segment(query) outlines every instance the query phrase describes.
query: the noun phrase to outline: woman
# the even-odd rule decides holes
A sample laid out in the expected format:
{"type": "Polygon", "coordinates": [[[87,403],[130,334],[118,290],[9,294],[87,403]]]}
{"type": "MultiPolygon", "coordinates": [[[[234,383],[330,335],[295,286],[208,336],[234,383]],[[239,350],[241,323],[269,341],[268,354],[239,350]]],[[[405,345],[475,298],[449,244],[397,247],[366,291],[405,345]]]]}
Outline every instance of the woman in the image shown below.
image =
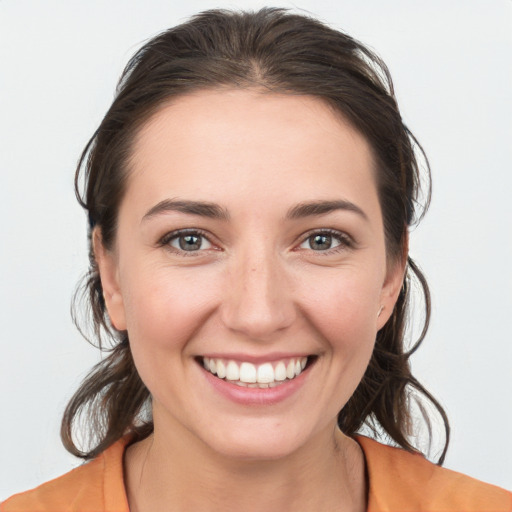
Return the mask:
{"type": "Polygon", "coordinates": [[[76,178],[78,199],[88,212],[91,230],[91,267],[87,284],[98,339],[113,341],[110,355],[93,370],[69,404],[62,423],[63,442],[70,452],[92,461],[61,478],[5,502],[0,510],[288,510],[511,510],[512,494],[433,465],[418,453],[411,410],[412,392],[435,405],[445,423],[446,439],[440,463],[447,449],[449,429],[443,409],[412,375],[408,363],[410,352],[403,345],[411,279],[416,275],[423,287],[429,317],[427,284],[408,254],[408,228],[422,216],[417,143],[401,120],[385,65],[358,42],[313,20],[270,8],[254,14],[210,11],[149,41],[126,66],[116,99],[82,155],[76,178]],[[366,423],[402,448],[389,448],[355,434],[366,423]],[[86,449],[77,447],[73,426],[85,420],[90,435],[86,449]],[[83,196],[78,184],[85,177],[83,196]]]}

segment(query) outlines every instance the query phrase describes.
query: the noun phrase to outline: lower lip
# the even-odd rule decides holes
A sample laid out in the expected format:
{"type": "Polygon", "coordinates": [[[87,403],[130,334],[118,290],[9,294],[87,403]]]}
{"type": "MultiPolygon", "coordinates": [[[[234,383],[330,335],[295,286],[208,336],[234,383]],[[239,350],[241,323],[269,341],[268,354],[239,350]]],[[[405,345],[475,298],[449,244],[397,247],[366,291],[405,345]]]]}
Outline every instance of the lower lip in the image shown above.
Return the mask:
{"type": "Polygon", "coordinates": [[[252,388],[239,386],[228,381],[218,378],[203,368],[200,367],[207,380],[213,387],[218,392],[232,401],[244,405],[269,405],[276,404],[285,400],[297,392],[301,387],[308,376],[310,368],[306,368],[300,375],[291,380],[287,381],[272,388],[252,388]]]}

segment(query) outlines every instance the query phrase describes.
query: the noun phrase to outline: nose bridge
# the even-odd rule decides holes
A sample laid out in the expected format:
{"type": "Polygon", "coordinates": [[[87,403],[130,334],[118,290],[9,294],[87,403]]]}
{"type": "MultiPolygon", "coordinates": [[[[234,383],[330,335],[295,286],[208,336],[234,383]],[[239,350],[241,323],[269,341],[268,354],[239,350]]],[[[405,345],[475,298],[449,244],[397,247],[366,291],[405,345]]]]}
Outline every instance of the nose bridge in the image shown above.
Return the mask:
{"type": "Polygon", "coordinates": [[[266,246],[261,246],[256,249],[252,247],[242,251],[233,259],[230,271],[229,290],[226,294],[227,299],[224,304],[223,319],[227,327],[244,334],[248,337],[254,339],[270,338],[273,334],[289,326],[293,321],[295,314],[291,293],[290,282],[286,274],[283,262],[280,257],[272,247],[266,246]]]}

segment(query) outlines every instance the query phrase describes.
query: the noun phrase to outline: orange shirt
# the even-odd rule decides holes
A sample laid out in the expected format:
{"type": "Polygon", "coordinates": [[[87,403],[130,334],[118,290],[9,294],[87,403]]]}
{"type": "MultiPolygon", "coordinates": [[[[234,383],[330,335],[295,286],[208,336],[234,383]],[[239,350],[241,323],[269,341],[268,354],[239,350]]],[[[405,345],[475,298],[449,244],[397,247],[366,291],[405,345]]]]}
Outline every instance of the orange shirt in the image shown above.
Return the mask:
{"type": "MultiPolygon", "coordinates": [[[[365,437],[357,435],[356,439],[362,448],[365,456],[369,480],[368,512],[512,512],[512,493],[505,490],[476,480],[456,472],[436,466],[419,455],[411,454],[400,449],[385,446],[365,437]]],[[[42,485],[33,490],[13,496],[0,505],[0,512],[129,512],[123,477],[123,457],[128,438],[124,437],[95,459],[56,479],[42,485]]]]}

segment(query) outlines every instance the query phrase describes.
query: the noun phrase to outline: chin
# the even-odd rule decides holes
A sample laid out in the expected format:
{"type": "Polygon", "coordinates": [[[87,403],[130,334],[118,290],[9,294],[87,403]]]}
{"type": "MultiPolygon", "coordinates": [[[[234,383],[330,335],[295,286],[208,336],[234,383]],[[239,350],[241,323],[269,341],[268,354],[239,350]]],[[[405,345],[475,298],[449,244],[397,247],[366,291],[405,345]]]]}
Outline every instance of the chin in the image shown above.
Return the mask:
{"type": "Polygon", "coordinates": [[[241,426],[235,426],[220,432],[208,439],[202,439],[216,453],[226,458],[244,461],[250,460],[255,461],[276,460],[285,458],[293,454],[306,444],[310,436],[299,432],[292,428],[284,428],[283,424],[275,425],[261,425],[257,428],[246,429],[241,426]]]}

